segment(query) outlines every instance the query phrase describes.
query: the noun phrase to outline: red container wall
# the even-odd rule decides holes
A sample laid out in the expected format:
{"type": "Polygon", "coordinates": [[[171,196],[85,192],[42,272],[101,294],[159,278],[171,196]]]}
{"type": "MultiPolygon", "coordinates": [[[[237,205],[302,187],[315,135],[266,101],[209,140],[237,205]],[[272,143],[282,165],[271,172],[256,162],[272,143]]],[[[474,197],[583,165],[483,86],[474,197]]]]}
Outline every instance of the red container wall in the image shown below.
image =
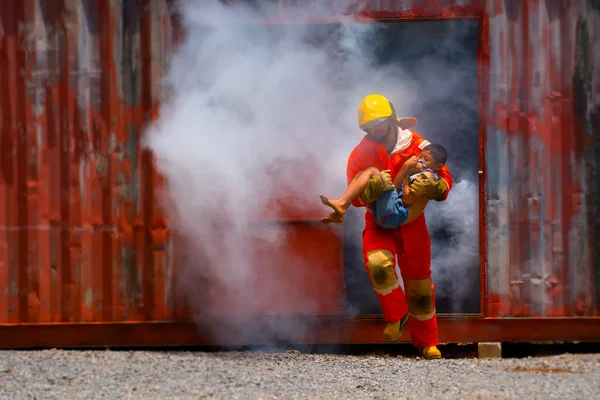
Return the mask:
{"type": "Polygon", "coordinates": [[[152,1],[137,6],[132,2],[82,1],[5,0],[0,3],[1,107],[0,226],[0,323],[158,320],[173,319],[178,313],[174,298],[174,261],[171,238],[165,220],[154,199],[153,190],[160,182],[153,168],[150,155],[140,150],[139,143],[143,126],[153,108],[161,99],[160,80],[167,62],[173,36],[167,1],[152,1]]]}
{"type": "Polygon", "coordinates": [[[489,317],[510,316],[531,317],[550,316],[599,316],[600,262],[598,255],[599,222],[598,159],[599,153],[598,96],[600,92],[599,47],[600,23],[598,6],[594,11],[590,2],[531,1],[519,2],[494,1],[489,4],[490,73],[486,153],[487,195],[486,207],[489,317]]]}
{"type": "MultiPolygon", "coordinates": [[[[169,0],[133,2],[97,1],[0,0],[0,132],[0,324],[73,322],[172,321],[187,316],[176,290],[178,254],[167,220],[158,207],[154,191],[162,183],[152,165],[151,155],[140,149],[139,141],[145,124],[162,99],[160,84],[175,39],[169,0]]],[[[486,317],[598,316],[600,307],[599,209],[600,197],[598,166],[600,121],[598,109],[600,86],[600,11],[587,1],[422,0],[334,1],[336,12],[349,6],[355,14],[370,18],[432,18],[479,17],[482,24],[481,75],[482,201],[483,289],[486,317]]],[[[311,238],[330,255],[325,262],[336,267],[324,272],[322,280],[337,283],[335,291],[322,300],[323,314],[342,314],[338,295],[341,287],[339,243],[335,236],[321,237],[304,225],[288,224],[297,240],[289,251],[298,252],[311,238]]],[[[281,1],[280,18],[293,18],[292,1],[281,1]]],[[[254,311],[259,314],[299,312],[303,310],[274,310],[265,305],[254,311]]],[[[371,340],[371,336],[356,335],[352,341],[371,340]]],[[[498,331],[477,328],[480,336],[498,331]]],[[[339,12],[317,17],[336,18],[339,12]]],[[[459,332],[455,326],[447,325],[448,331],[459,332]]],[[[313,218],[303,217],[308,226],[313,218]]]]}
{"type": "MultiPolygon", "coordinates": [[[[116,2],[96,1],[62,1],[56,9],[53,1],[29,0],[19,4],[8,0],[1,3],[2,17],[2,127],[0,201],[0,288],[0,324],[73,322],[170,321],[189,318],[189,309],[176,294],[177,267],[182,251],[175,243],[155,194],[162,180],[153,167],[151,155],[139,146],[143,130],[162,99],[161,80],[178,32],[171,1],[116,2]]],[[[276,221],[289,239],[286,247],[271,252],[267,243],[261,243],[264,273],[280,277],[279,284],[290,287],[285,305],[271,302],[255,303],[251,308],[235,303],[235,296],[229,296],[230,302],[223,302],[223,292],[212,282],[206,305],[216,315],[229,315],[235,310],[253,315],[290,314],[305,313],[303,298],[310,297],[320,314],[339,315],[343,313],[343,270],[341,240],[336,233],[320,226],[320,205],[314,204],[312,215],[298,215],[292,210],[283,210],[289,220],[276,221]],[[291,253],[314,269],[309,281],[307,272],[296,269],[283,272],[275,254],[291,253]]],[[[272,293],[275,288],[258,286],[251,289],[263,293],[272,293]]],[[[307,172],[305,166],[300,166],[299,176],[307,172]]],[[[255,229],[261,229],[261,222],[257,221],[255,229]]]]}

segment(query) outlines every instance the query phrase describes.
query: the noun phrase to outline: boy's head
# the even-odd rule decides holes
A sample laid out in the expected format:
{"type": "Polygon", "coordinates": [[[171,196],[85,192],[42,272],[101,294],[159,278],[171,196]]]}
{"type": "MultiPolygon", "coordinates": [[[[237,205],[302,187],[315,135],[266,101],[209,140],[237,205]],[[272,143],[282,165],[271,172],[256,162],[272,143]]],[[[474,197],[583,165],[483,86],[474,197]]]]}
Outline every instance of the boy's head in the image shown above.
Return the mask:
{"type": "Polygon", "coordinates": [[[430,144],[424,148],[420,154],[419,159],[429,168],[433,171],[437,172],[442,166],[446,164],[447,160],[447,151],[443,145],[437,144],[430,144]]]}

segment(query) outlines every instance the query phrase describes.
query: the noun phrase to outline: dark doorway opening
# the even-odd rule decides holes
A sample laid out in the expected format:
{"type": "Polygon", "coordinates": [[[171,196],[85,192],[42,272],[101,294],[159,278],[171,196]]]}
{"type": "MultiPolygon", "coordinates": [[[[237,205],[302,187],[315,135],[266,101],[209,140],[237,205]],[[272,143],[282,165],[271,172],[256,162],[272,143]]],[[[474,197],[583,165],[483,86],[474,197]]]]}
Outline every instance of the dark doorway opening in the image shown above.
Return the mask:
{"type": "MultiPolygon", "coordinates": [[[[389,75],[390,92],[395,85],[404,86],[400,79],[410,80],[410,101],[391,97],[393,101],[401,101],[403,107],[397,111],[400,115],[417,117],[419,122],[414,129],[429,141],[442,143],[449,151],[448,166],[454,178],[454,188],[446,204],[429,203],[426,215],[432,243],[432,273],[436,291],[436,305],[438,313],[480,313],[479,197],[478,176],[478,58],[479,24],[477,20],[453,20],[449,21],[410,21],[377,23],[368,28],[368,36],[364,37],[366,54],[372,67],[385,69],[389,75]]],[[[381,314],[380,308],[363,265],[361,246],[361,230],[364,225],[364,211],[351,208],[345,220],[345,246],[344,250],[347,314],[381,314]]],[[[357,29],[366,29],[357,25],[357,29]]]]}

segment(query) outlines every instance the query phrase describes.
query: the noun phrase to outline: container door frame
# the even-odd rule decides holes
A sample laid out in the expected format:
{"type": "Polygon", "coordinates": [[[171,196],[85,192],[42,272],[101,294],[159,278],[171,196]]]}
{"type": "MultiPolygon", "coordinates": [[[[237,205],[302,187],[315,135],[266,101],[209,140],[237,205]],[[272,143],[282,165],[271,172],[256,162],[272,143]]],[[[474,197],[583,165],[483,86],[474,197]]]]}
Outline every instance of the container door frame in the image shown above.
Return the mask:
{"type": "MultiPolygon", "coordinates": [[[[487,207],[485,151],[487,132],[487,111],[489,107],[489,35],[488,27],[489,21],[484,9],[479,9],[472,7],[466,7],[446,13],[447,10],[441,8],[435,14],[428,14],[424,12],[404,12],[376,11],[366,10],[350,16],[322,18],[294,19],[284,17],[253,22],[257,24],[289,25],[294,24],[309,25],[342,23],[342,19],[352,18],[353,22],[358,23],[418,21],[432,21],[466,19],[478,21],[478,40],[477,61],[478,83],[478,142],[479,224],[480,285],[480,312],[464,314],[447,314],[440,316],[444,319],[467,318],[485,318],[489,316],[488,311],[487,252],[487,236],[486,211],[487,207]]],[[[374,316],[361,315],[356,318],[371,318],[374,316]]],[[[285,11],[282,5],[280,12],[285,11]]]]}

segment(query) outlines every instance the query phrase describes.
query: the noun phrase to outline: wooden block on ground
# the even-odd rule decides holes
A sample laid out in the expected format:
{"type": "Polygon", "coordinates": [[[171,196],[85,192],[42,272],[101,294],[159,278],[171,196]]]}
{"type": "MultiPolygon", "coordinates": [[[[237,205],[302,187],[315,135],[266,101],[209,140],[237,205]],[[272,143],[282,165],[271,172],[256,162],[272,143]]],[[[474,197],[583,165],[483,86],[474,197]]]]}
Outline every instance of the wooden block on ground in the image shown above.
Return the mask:
{"type": "Polygon", "coordinates": [[[501,352],[502,347],[500,342],[479,342],[478,345],[478,359],[487,358],[502,358],[502,350],[501,352]]]}

